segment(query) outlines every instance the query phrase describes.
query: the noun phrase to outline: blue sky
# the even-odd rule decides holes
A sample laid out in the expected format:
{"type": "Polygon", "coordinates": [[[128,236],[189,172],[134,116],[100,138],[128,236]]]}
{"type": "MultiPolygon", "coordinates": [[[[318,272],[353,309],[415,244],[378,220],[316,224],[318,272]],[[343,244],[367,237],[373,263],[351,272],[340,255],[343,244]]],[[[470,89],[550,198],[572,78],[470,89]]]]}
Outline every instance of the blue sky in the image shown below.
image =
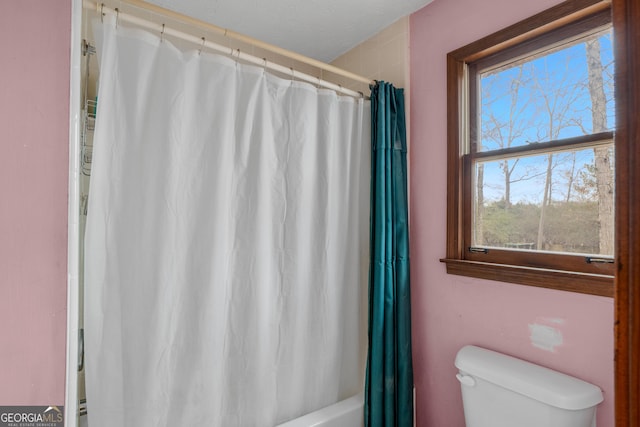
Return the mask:
{"type": "MultiPolygon", "coordinates": [[[[571,46],[497,72],[489,72],[481,76],[481,90],[483,102],[481,109],[481,130],[483,151],[487,150],[577,136],[592,132],[591,98],[589,93],[585,43],[581,42],[571,46]],[[546,97],[539,95],[544,92],[551,95],[546,97]]],[[[547,162],[547,155],[518,159],[512,178],[518,179],[529,178],[511,184],[511,202],[523,201],[537,203],[541,201],[547,162]]],[[[612,79],[613,69],[612,33],[608,32],[599,36],[605,83],[604,88],[607,99],[607,127],[612,130],[614,124],[614,109],[612,79]]],[[[497,162],[485,163],[484,178],[484,195],[486,201],[502,199],[504,192],[504,175],[497,162]]],[[[572,169],[573,157],[566,153],[554,154],[554,199],[566,197],[568,179],[564,176],[572,169]]],[[[593,162],[593,150],[589,149],[575,153],[574,177],[578,170],[593,162]]]]}

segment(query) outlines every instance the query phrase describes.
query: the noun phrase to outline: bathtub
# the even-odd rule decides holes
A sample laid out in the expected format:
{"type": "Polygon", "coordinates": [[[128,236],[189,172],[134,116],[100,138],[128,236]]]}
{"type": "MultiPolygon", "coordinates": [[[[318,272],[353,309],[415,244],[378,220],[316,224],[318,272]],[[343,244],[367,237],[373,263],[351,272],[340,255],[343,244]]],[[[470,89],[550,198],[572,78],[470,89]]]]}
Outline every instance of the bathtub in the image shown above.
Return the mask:
{"type": "MultiPolygon", "coordinates": [[[[275,427],[361,427],[364,425],[363,412],[363,394],[359,394],[324,408],[287,422],[286,422],[275,427]]],[[[87,418],[84,414],[80,419],[79,427],[88,427],[87,418]]]]}
{"type": "Polygon", "coordinates": [[[363,414],[363,394],[359,394],[324,408],[287,422],[286,422],[275,427],[362,427],[364,423],[363,414]]]}

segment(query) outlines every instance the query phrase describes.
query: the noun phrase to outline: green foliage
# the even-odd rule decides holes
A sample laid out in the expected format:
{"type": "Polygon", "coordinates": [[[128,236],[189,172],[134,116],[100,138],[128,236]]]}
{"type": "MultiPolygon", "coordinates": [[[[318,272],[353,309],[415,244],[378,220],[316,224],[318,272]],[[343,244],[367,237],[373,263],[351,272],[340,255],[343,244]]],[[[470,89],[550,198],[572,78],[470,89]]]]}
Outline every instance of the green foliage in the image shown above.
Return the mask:
{"type": "Polygon", "coordinates": [[[540,211],[539,206],[523,203],[519,203],[508,206],[504,200],[494,202],[485,207],[484,212],[483,230],[485,245],[503,247],[510,245],[517,245],[535,242],[537,234],[539,213],[540,211]]]}
{"type": "MultiPolygon", "coordinates": [[[[599,232],[598,207],[596,202],[555,202],[545,208],[544,235],[544,250],[577,253],[598,253],[599,247],[599,232]]],[[[498,201],[487,204],[484,209],[482,226],[484,240],[483,245],[497,247],[512,247],[527,249],[536,249],[535,244],[537,240],[540,217],[540,205],[525,203],[519,203],[509,206],[503,201],[498,201]]]]}

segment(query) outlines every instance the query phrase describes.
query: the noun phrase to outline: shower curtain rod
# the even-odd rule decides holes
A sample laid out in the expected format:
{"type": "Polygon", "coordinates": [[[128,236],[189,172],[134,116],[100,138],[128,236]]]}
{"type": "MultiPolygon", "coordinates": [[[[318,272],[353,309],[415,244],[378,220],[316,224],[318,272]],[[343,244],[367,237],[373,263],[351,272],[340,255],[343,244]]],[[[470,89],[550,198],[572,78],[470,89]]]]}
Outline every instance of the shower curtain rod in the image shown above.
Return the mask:
{"type": "MultiPolygon", "coordinates": [[[[200,37],[180,31],[162,24],[157,23],[108,7],[101,3],[90,0],[83,0],[83,8],[92,9],[102,15],[116,15],[116,21],[124,21],[157,32],[162,36],[166,35],[171,36],[199,45],[200,49],[207,48],[274,71],[290,76],[295,79],[305,81],[320,86],[354,97],[364,97],[363,93],[348,89],[339,85],[276,63],[243,52],[239,49],[234,49],[209,41],[204,37],[200,37]]],[[[205,22],[138,0],[126,0],[125,3],[174,19],[198,26],[217,33],[293,59],[362,83],[375,84],[375,82],[369,79],[331,65],[286,50],[205,22]]]]}

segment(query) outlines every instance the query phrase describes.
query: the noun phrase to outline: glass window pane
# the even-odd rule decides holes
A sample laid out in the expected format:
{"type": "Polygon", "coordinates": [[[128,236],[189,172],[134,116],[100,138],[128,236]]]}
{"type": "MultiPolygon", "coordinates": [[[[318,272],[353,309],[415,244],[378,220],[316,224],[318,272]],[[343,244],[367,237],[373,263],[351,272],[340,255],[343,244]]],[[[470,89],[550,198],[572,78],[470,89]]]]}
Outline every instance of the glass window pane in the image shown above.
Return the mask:
{"type": "Polygon", "coordinates": [[[539,53],[480,73],[480,92],[479,135],[476,148],[478,152],[514,147],[612,130],[615,118],[613,92],[613,52],[611,29],[547,51],[539,53]]]}
{"type": "Polygon", "coordinates": [[[607,256],[613,255],[613,145],[603,147],[551,153],[540,155],[488,161],[474,163],[472,246],[524,249],[529,250],[602,255],[607,256]]]}

